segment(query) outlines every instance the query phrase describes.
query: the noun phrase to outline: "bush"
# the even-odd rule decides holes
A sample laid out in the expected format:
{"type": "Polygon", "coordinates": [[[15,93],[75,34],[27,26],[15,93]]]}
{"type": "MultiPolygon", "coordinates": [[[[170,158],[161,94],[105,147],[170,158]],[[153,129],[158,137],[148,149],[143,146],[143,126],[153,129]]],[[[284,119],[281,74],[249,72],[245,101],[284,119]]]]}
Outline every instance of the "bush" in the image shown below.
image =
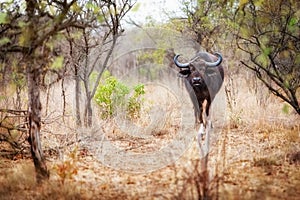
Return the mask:
{"type": "Polygon", "coordinates": [[[101,114],[101,119],[106,119],[111,117],[119,111],[126,111],[126,117],[135,118],[139,117],[139,112],[140,114],[141,107],[143,100],[141,96],[145,93],[143,84],[139,84],[133,87],[134,91],[128,86],[118,80],[107,71],[105,71],[103,75],[104,79],[104,82],[100,83],[98,87],[94,98],[96,102],[100,108],[101,114]]]}
{"type": "Polygon", "coordinates": [[[144,87],[144,85],[143,84],[139,84],[134,87],[134,94],[129,98],[128,103],[127,110],[127,114],[131,119],[135,119],[140,117],[140,112],[142,104],[144,100],[144,99],[140,97],[144,94],[145,94],[144,87]]]}

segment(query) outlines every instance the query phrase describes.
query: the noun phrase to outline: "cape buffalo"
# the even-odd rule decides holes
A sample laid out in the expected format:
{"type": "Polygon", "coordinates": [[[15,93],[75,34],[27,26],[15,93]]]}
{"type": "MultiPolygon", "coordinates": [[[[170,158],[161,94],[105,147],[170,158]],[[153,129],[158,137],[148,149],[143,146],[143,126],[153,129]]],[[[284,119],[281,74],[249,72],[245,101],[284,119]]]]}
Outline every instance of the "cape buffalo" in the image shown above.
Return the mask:
{"type": "Polygon", "coordinates": [[[198,52],[191,60],[186,63],[179,63],[178,59],[180,55],[175,55],[174,60],[175,65],[180,69],[179,76],[185,78],[185,85],[187,89],[193,103],[195,116],[195,126],[200,124],[199,135],[204,135],[204,129],[207,125],[207,121],[206,119],[209,115],[210,106],[216,95],[220,89],[222,85],[224,78],[224,70],[222,64],[222,58],[221,54],[217,53],[212,54],[205,52],[198,52]]]}

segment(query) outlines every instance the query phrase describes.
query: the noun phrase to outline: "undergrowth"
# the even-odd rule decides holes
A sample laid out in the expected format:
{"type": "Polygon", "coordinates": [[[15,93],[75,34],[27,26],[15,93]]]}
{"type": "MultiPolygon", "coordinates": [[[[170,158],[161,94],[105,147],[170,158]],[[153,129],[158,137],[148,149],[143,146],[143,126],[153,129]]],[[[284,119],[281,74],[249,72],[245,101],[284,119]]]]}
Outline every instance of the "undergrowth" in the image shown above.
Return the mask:
{"type": "Polygon", "coordinates": [[[132,87],[129,86],[123,83],[115,77],[110,74],[109,71],[105,71],[103,75],[104,81],[100,83],[98,87],[94,98],[96,102],[100,109],[102,119],[107,119],[118,113],[126,111],[126,117],[131,119],[138,118],[140,114],[141,106],[144,100],[142,97],[145,93],[144,86],[143,84],[138,84],[132,87]]]}

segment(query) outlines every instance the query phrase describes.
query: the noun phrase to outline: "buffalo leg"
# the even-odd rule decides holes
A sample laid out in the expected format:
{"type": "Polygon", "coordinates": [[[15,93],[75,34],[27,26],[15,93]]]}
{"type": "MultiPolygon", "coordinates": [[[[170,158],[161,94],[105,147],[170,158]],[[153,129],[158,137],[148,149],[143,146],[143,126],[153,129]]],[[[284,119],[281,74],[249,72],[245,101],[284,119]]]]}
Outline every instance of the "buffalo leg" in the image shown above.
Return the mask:
{"type": "Polygon", "coordinates": [[[210,109],[211,101],[209,100],[207,100],[206,109],[205,107],[206,111],[206,115],[208,118],[210,109]]]}
{"type": "Polygon", "coordinates": [[[203,123],[205,128],[206,128],[207,124],[207,120],[208,114],[210,103],[209,101],[205,99],[202,104],[202,113],[201,111],[202,123],[203,123]]]}
{"type": "Polygon", "coordinates": [[[199,118],[200,123],[200,127],[198,131],[198,140],[203,139],[203,137],[205,133],[205,122],[203,116],[203,106],[204,108],[203,102],[200,106],[199,104],[200,108],[200,112],[198,116],[199,118]]]}
{"type": "Polygon", "coordinates": [[[201,106],[200,110],[201,110],[199,117],[200,123],[201,123],[200,126],[198,133],[198,139],[204,139],[205,131],[206,133],[207,123],[207,119],[210,105],[210,101],[209,101],[205,99],[202,103],[201,106]],[[205,109],[205,113],[204,111],[205,109]]]}
{"type": "MultiPolygon", "coordinates": [[[[210,115],[209,111],[210,113],[211,100],[207,100],[206,113],[206,118],[207,118],[206,122],[208,122],[210,119],[210,115]]],[[[212,128],[213,127],[211,122],[209,123],[207,123],[205,127],[208,128],[212,128]]]]}

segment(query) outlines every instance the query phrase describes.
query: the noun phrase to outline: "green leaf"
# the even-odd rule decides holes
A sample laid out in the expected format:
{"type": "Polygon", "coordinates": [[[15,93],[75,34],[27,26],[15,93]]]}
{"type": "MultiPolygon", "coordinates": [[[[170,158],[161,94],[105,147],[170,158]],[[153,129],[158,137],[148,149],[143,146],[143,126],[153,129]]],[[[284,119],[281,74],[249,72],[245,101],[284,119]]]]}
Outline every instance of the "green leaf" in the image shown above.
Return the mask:
{"type": "Polygon", "coordinates": [[[98,17],[97,15],[97,19],[99,23],[103,23],[105,20],[105,19],[103,15],[99,15],[98,17]]]}
{"type": "Polygon", "coordinates": [[[243,6],[249,2],[249,0],[240,0],[239,5],[240,8],[245,7],[243,6]]]}
{"type": "Polygon", "coordinates": [[[284,79],[283,84],[285,88],[289,89],[291,85],[289,81],[290,78],[287,77],[287,80],[285,80],[284,79]]]}
{"type": "Polygon", "coordinates": [[[290,19],[289,22],[289,26],[293,26],[297,24],[298,20],[296,17],[294,17],[290,19]]]}
{"type": "Polygon", "coordinates": [[[100,8],[95,4],[91,1],[89,1],[85,6],[87,9],[91,11],[95,14],[101,13],[100,10],[100,8]]]}
{"type": "Polygon", "coordinates": [[[28,45],[28,41],[29,39],[28,35],[26,31],[26,27],[22,32],[22,33],[19,38],[19,45],[22,46],[27,46],[28,45]]]}
{"type": "Polygon", "coordinates": [[[54,61],[51,65],[51,69],[61,69],[63,65],[64,59],[64,57],[63,56],[60,56],[56,57],[54,61]]]}
{"type": "Polygon", "coordinates": [[[26,26],[28,24],[24,21],[19,21],[18,24],[19,27],[22,28],[26,26]]]}
{"type": "Polygon", "coordinates": [[[270,55],[270,54],[272,50],[272,48],[270,47],[266,47],[261,50],[263,50],[263,54],[266,56],[270,55]]]}
{"type": "Polygon", "coordinates": [[[57,14],[56,13],[56,8],[54,6],[50,5],[49,8],[50,8],[49,11],[50,9],[50,14],[53,15],[57,14]]]}
{"type": "Polygon", "coordinates": [[[95,5],[91,2],[89,1],[86,5],[85,7],[88,9],[94,9],[95,7],[95,5]]]}
{"type": "MultiPolygon", "coordinates": [[[[261,7],[264,1],[265,0],[258,0],[254,2],[255,6],[260,7],[261,7]]],[[[248,1],[250,0],[246,0],[248,1]]]]}
{"type": "Polygon", "coordinates": [[[76,1],[71,7],[71,10],[75,12],[76,13],[77,13],[81,12],[81,8],[76,1]]]}
{"type": "Polygon", "coordinates": [[[131,10],[133,12],[137,12],[139,9],[141,5],[141,3],[136,3],[131,10]]]}
{"type": "Polygon", "coordinates": [[[299,28],[298,24],[297,26],[298,22],[298,19],[295,17],[294,17],[290,19],[288,25],[288,30],[292,32],[295,32],[297,28],[299,28]]]}
{"type": "Polygon", "coordinates": [[[135,93],[138,95],[140,95],[145,94],[144,85],[145,84],[139,84],[135,86],[134,89],[135,93]]]}
{"type": "Polygon", "coordinates": [[[285,114],[289,114],[289,106],[286,104],[284,104],[282,110],[283,113],[285,114]]]}
{"type": "Polygon", "coordinates": [[[247,27],[242,27],[244,26],[240,27],[240,31],[241,35],[242,36],[246,38],[251,37],[253,35],[253,31],[247,27]]]}
{"type": "Polygon", "coordinates": [[[4,45],[10,42],[10,39],[8,37],[4,37],[0,39],[0,46],[4,45]]]}
{"type": "Polygon", "coordinates": [[[7,18],[7,13],[0,13],[0,24],[5,24],[9,23],[8,19],[7,18]]]}
{"type": "Polygon", "coordinates": [[[257,61],[264,67],[268,66],[269,64],[269,60],[266,54],[264,53],[260,54],[257,58],[257,61]]]}

